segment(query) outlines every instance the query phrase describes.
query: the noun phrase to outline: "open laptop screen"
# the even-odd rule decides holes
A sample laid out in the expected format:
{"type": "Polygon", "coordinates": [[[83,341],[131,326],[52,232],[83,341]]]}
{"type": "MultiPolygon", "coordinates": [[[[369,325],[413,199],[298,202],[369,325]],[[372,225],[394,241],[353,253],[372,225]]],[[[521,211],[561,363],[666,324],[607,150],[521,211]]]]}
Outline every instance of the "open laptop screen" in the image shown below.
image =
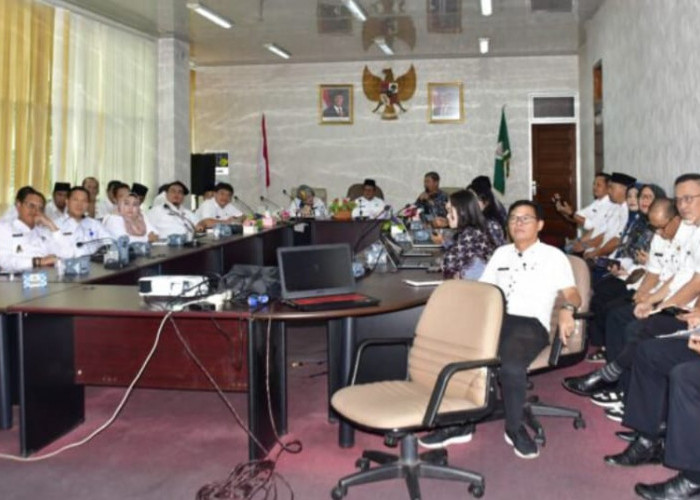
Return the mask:
{"type": "Polygon", "coordinates": [[[283,299],[289,299],[350,293],[355,292],[356,286],[352,270],[351,250],[348,244],[332,244],[277,248],[277,253],[283,299]]]}

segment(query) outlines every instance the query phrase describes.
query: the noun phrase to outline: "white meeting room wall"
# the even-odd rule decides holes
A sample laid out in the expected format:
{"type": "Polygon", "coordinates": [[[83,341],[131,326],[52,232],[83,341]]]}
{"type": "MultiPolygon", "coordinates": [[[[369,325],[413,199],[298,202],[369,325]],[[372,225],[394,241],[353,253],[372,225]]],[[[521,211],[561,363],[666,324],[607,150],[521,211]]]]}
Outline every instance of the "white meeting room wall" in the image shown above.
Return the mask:
{"type": "MultiPolygon", "coordinates": [[[[281,204],[285,201],[281,191],[302,183],[327,188],[329,198],[344,196],[349,185],[373,177],[384,190],[386,201],[396,207],[413,200],[422,189],[422,179],[425,172],[434,170],[440,173],[443,186],[464,186],[476,175],[492,175],[501,107],[505,104],[512,154],[511,175],[507,182],[505,201],[529,197],[530,151],[528,125],[528,102],[530,94],[536,92],[576,92],[578,88],[578,63],[576,55],[539,57],[479,58],[439,60],[390,61],[395,76],[403,74],[413,62],[417,73],[417,89],[413,98],[404,104],[409,110],[394,121],[381,120],[379,114],[372,114],[374,104],[365,97],[362,88],[363,61],[326,64],[283,64],[198,68],[196,77],[195,98],[195,152],[226,151],[230,157],[230,179],[241,199],[253,203],[260,198],[260,190],[256,169],[260,143],[260,122],[262,112],[266,117],[271,175],[270,198],[281,204]],[[427,115],[427,82],[463,82],[465,121],[457,124],[430,124],[427,115]],[[354,84],[354,123],[350,125],[319,125],[319,84],[354,84]]],[[[369,70],[378,76],[385,65],[377,61],[368,63],[369,70]]]]}

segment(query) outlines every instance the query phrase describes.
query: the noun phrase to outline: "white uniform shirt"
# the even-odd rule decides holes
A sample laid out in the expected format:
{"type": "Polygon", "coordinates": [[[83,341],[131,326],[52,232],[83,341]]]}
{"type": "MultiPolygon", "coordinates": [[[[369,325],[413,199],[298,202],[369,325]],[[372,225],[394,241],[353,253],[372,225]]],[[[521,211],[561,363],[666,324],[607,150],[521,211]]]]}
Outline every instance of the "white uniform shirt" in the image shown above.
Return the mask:
{"type": "Polygon", "coordinates": [[[363,195],[355,200],[357,206],[352,210],[352,218],[363,217],[374,218],[381,214],[381,219],[386,219],[390,217],[390,210],[384,210],[386,205],[383,199],[375,197],[370,200],[366,199],[363,195]]]}
{"type": "Polygon", "coordinates": [[[100,247],[110,242],[104,241],[83,245],[79,247],[77,243],[85,243],[100,239],[111,239],[111,236],[99,221],[89,217],[77,220],[66,214],[63,218],[56,222],[68,246],[72,253],[67,257],[76,257],[93,254],[100,247]]]}
{"type": "Polygon", "coordinates": [[[194,233],[197,220],[193,212],[182,207],[176,208],[167,201],[165,204],[153,207],[147,214],[147,218],[161,237],[166,238],[172,234],[181,234],[194,233]]]}
{"type": "MultiPolygon", "coordinates": [[[[666,298],[670,297],[683,287],[690,280],[700,267],[700,234],[700,230],[693,224],[682,222],[672,242],[668,251],[672,268],[669,272],[673,272],[668,294],[666,298]]],[[[687,304],[680,305],[692,308],[695,302],[695,299],[687,304]]]]}
{"type": "Polygon", "coordinates": [[[95,205],[95,219],[103,219],[112,214],[116,212],[116,205],[112,204],[108,199],[103,200],[97,199],[95,205]]]}
{"type": "Polygon", "coordinates": [[[506,299],[507,314],[537,318],[546,330],[550,330],[552,311],[558,291],[575,286],[573,271],[566,255],[557,248],[538,241],[523,252],[519,252],[512,243],[497,248],[487,265],[479,281],[494,284],[502,290],[506,299]]]}
{"type": "Polygon", "coordinates": [[[144,218],[146,225],[146,234],[142,236],[135,236],[127,233],[125,223],[123,217],[118,214],[113,214],[104,220],[103,224],[108,233],[115,239],[125,235],[129,237],[129,242],[149,242],[148,235],[152,233],[158,234],[158,232],[150,222],[147,216],[144,213],[144,218]]]}
{"type": "Polygon", "coordinates": [[[603,233],[603,241],[601,246],[605,244],[612,239],[621,235],[625,227],[629,217],[629,211],[626,202],[619,204],[611,202],[603,212],[603,220],[595,226],[590,238],[594,238],[603,233]]]}
{"type": "Polygon", "coordinates": [[[30,228],[19,219],[13,221],[0,223],[0,270],[7,272],[17,272],[32,269],[32,258],[53,255],[64,258],[70,256],[71,249],[60,231],[50,231],[47,227],[37,226],[30,228]]]}
{"type": "Polygon", "coordinates": [[[152,201],[152,207],[155,207],[163,205],[167,202],[166,191],[164,191],[156,195],[152,201]]]}
{"type": "Polygon", "coordinates": [[[672,278],[678,277],[679,280],[686,279],[681,275],[686,275],[687,279],[691,278],[694,268],[690,246],[695,238],[692,237],[697,233],[696,226],[691,224],[681,223],[673,239],[669,241],[656,234],[652,239],[649,254],[649,259],[646,266],[648,272],[659,275],[659,280],[660,284],[665,282],[672,278]]]}
{"type": "MultiPolygon", "coordinates": [[[[314,217],[318,219],[323,219],[328,218],[328,213],[326,207],[324,203],[320,198],[314,197],[313,208],[314,217]]],[[[295,198],[291,203],[288,209],[289,212],[292,217],[299,217],[302,204],[302,202],[299,198],[295,198]]]]}
{"type": "Polygon", "coordinates": [[[584,230],[589,230],[593,229],[604,222],[604,214],[612,203],[610,200],[608,195],[606,195],[599,199],[595,200],[587,206],[579,210],[576,214],[585,218],[584,225],[584,230]]]}
{"type": "Polygon", "coordinates": [[[236,207],[230,203],[222,207],[218,204],[214,198],[209,199],[204,201],[197,211],[196,215],[198,220],[209,219],[209,218],[223,220],[221,221],[234,217],[240,217],[244,214],[236,207]]]}
{"type": "Polygon", "coordinates": [[[62,211],[58,209],[52,199],[47,204],[44,211],[45,215],[51,219],[57,225],[59,225],[59,221],[63,219],[66,214],[66,209],[62,210],[62,211]]]}
{"type": "Polygon", "coordinates": [[[16,207],[13,203],[0,218],[0,222],[5,222],[9,223],[16,219],[18,216],[18,212],[16,207]]]}

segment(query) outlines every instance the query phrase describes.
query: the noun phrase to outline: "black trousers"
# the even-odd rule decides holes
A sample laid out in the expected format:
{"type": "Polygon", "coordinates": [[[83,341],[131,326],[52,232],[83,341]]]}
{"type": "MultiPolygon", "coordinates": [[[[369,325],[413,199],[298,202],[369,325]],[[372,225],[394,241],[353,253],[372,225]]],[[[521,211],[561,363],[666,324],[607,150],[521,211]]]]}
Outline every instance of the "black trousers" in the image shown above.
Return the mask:
{"type": "Polygon", "coordinates": [[[505,314],[502,325],[499,346],[499,355],[501,359],[500,378],[501,387],[505,410],[505,429],[511,431],[516,431],[522,423],[523,409],[526,400],[527,382],[527,369],[529,365],[549,342],[548,332],[536,318],[505,314]]]}
{"type": "Polygon", "coordinates": [[[662,422],[667,421],[664,462],[669,467],[683,471],[700,472],[700,355],[687,347],[687,340],[653,339],[639,344],[636,352],[629,389],[627,394],[623,424],[649,437],[659,437],[659,428],[662,422]]]}
{"type": "Polygon", "coordinates": [[[609,275],[600,280],[593,288],[593,295],[588,309],[595,314],[589,326],[589,337],[592,345],[599,346],[605,345],[605,333],[606,321],[609,311],[618,307],[630,304],[629,298],[635,293],[627,289],[625,283],[621,280],[613,276],[609,275]]]}

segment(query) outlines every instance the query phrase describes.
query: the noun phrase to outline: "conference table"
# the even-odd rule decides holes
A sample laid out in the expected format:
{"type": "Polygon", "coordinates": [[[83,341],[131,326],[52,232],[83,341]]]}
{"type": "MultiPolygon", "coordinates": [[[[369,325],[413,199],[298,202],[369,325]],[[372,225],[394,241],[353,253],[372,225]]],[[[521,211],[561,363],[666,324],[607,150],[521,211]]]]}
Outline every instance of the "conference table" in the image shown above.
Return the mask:
{"type": "MultiPolygon", "coordinates": [[[[108,271],[96,264],[87,276],[73,281],[51,275],[48,288],[25,295],[18,283],[0,283],[3,336],[16,336],[18,402],[20,406],[20,450],[23,455],[34,453],[84,421],[84,385],[128,386],[154,343],[156,331],[167,312],[142,300],[135,285],[139,277],[161,274],[221,274],[235,264],[275,265],[276,249],[297,240],[298,222],[253,235],[210,240],[194,248],[154,247],[151,258],[141,258],[122,270],[108,271]]],[[[287,420],[287,388],[286,335],[309,323],[325,324],[328,332],[328,395],[348,383],[355,343],[367,337],[412,337],[414,325],[432,289],[411,287],[401,281],[406,278],[427,279],[424,271],[373,273],[358,283],[358,291],[381,299],[377,306],[310,313],[299,311],[277,302],[256,311],[243,305],[230,304],[222,311],[186,311],[173,313],[163,329],[157,349],[137,386],[142,387],[212,390],[212,385],[189,356],[182,342],[186,342],[223,390],[248,392],[248,423],[253,437],[249,443],[249,458],[260,458],[276,443],[276,436],[288,433],[287,420]]],[[[305,221],[308,243],[331,243],[343,238],[358,249],[378,236],[378,226],[360,222],[305,221]]],[[[342,422],[339,426],[339,445],[352,446],[352,427],[342,422]]],[[[2,353],[11,360],[6,341],[2,353]]],[[[387,367],[373,367],[378,373],[387,367]]]]}

